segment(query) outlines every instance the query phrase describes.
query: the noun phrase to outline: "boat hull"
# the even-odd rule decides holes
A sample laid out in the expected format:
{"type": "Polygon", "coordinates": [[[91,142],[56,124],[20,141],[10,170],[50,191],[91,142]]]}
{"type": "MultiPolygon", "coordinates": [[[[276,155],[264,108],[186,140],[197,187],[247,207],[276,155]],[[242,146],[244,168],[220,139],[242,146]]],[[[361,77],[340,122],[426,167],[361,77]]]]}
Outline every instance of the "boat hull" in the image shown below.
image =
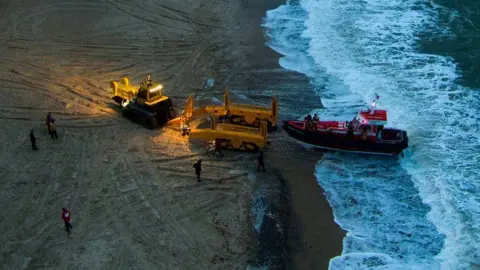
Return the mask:
{"type": "Polygon", "coordinates": [[[306,131],[290,124],[289,121],[283,121],[282,128],[292,137],[303,144],[323,149],[361,153],[368,154],[391,155],[398,155],[405,149],[408,147],[408,139],[406,131],[401,131],[401,140],[385,140],[377,141],[353,139],[346,136],[340,136],[336,134],[335,135],[323,132],[312,132],[306,131]]]}

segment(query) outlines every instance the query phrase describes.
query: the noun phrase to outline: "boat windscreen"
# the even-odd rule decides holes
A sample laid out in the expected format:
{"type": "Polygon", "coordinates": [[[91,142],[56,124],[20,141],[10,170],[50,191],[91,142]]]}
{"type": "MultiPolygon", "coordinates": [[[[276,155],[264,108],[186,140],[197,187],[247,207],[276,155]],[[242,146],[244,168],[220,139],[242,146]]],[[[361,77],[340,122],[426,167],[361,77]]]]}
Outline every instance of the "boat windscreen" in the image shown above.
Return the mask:
{"type": "Polygon", "coordinates": [[[358,116],[355,116],[351,122],[351,123],[355,130],[357,128],[360,123],[358,119],[358,116]]]}

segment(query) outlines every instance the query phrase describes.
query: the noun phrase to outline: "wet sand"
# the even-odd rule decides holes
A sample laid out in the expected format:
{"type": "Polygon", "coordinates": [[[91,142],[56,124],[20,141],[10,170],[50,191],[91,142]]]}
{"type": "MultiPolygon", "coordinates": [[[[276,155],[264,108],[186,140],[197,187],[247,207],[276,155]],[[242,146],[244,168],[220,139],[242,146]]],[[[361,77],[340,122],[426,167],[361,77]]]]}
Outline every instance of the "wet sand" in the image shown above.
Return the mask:
{"type": "MultiPolygon", "coordinates": [[[[179,110],[187,96],[193,92],[199,97],[221,97],[225,86],[233,88],[232,98],[255,103],[268,103],[268,98],[275,89],[280,99],[282,117],[287,117],[297,110],[292,101],[312,100],[313,94],[305,77],[281,69],[277,63],[279,56],[265,46],[260,22],[266,10],[282,4],[263,1],[145,1],[69,1],[28,1],[1,3],[0,92],[0,124],[6,128],[0,136],[1,169],[0,226],[4,247],[0,256],[3,268],[13,269],[43,267],[49,268],[168,269],[242,269],[258,260],[258,254],[267,254],[266,259],[284,257],[276,264],[299,269],[324,269],[330,257],[340,253],[342,237],[332,219],[330,210],[312,174],[314,159],[280,132],[272,135],[272,147],[266,154],[266,163],[277,167],[263,175],[255,172],[255,155],[230,152],[223,158],[211,157],[203,148],[191,145],[172,127],[151,131],[122,117],[110,99],[109,82],[127,76],[134,82],[142,80],[147,73],[165,84],[165,94],[171,97],[179,110]],[[253,189],[264,180],[269,185],[268,198],[277,224],[284,229],[281,234],[272,233],[274,226],[266,227],[259,236],[252,233],[251,201],[253,189]],[[50,140],[43,123],[46,112],[52,112],[57,121],[59,140],[50,140]],[[59,216],[63,206],[72,212],[73,233],[68,237],[59,216]],[[197,184],[191,166],[199,157],[204,160],[203,182],[197,184]],[[31,151],[28,133],[32,128],[36,133],[39,152],[31,151]],[[207,90],[202,88],[208,77],[215,78],[215,88],[207,90]],[[281,246],[259,245],[281,239],[281,246]],[[274,239],[264,239],[269,232],[274,239]]],[[[320,104],[304,102],[305,112],[320,104]]]]}

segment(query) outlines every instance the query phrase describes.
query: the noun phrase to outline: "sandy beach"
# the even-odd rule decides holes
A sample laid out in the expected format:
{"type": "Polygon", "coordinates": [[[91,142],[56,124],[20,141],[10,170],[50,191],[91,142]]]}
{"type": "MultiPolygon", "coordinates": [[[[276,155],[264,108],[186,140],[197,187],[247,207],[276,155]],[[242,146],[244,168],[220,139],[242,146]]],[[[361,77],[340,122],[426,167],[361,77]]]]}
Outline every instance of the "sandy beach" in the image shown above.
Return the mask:
{"type": "Polygon", "coordinates": [[[172,126],[152,131],[121,116],[110,98],[109,83],[127,76],[134,82],[142,81],[148,72],[165,86],[164,94],[170,96],[179,112],[188,94],[195,93],[198,98],[221,97],[226,85],[232,89],[232,100],[267,105],[273,92],[279,95],[281,118],[295,117],[321,105],[304,76],[280,68],[277,54],[264,45],[265,40],[260,24],[266,10],[277,7],[282,1],[222,1],[212,0],[190,1],[41,1],[27,0],[0,4],[1,23],[0,102],[1,146],[0,240],[3,244],[0,260],[3,269],[54,268],[59,269],[244,269],[249,265],[269,265],[273,268],[327,269],[329,259],[341,253],[343,233],[334,222],[330,208],[313,174],[313,167],[322,154],[307,151],[292,141],[281,131],[271,134],[271,145],[266,151],[267,173],[256,173],[256,154],[225,152],[225,157],[212,157],[204,148],[192,145],[172,126]],[[259,234],[253,229],[252,198],[261,185],[270,215],[263,220],[259,234]],[[56,118],[59,140],[51,140],[43,122],[48,111],[56,118]],[[73,233],[68,235],[60,218],[62,206],[72,212],[73,233]],[[203,182],[197,183],[191,164],[203,158],[203,182]],[[28,134],[33,128],[40,151],[31,150],[28,134]],[[215,78],[214,89],[202,89],[206,78],[215,78]],[[300,112],[294,102],[301,102],[305,109],[300,112]]]}

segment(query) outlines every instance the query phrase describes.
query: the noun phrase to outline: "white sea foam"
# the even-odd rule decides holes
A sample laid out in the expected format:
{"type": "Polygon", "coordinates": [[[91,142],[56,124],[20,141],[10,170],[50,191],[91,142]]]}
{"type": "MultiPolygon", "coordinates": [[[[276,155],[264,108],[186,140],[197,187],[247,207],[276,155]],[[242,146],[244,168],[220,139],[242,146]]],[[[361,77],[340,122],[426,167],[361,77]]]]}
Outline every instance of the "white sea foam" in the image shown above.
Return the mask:
{"type": "Polygon", "coordinates": [[[389,110],[389,124],[409,131],[410,148],[401,162],[374,157],[367,158],[338,153],[328,153],[317,166],[316,174],[334,210],[336,221],[349,232],[344,241],[343,255],[331,261],[331,269],[468,269],[480,265],[480,210],[480,172],[477,168],[480,160],[479,112],[478,105],[480,97],[477,92],[457,86],[455,82],[458,76],[455,63],[448,57],[419,53],[417,34],[421,31],[438,31],[439,35],[448,35],[446,29],[437,29],[435,21],[438,7],[434,8],[421,1],[389,0],[344,1],[336,0],[301,0],[300,5],[292,2],[268,13],[264,26],[268,29],[271,47],[284,55],[280,62],[283,67],[304,73],[313,78],[325,109],[318,110],[322,115],[350,117],[361,107],[369,104],[375,92],[379,93],[381,106],[389,110]]]}

